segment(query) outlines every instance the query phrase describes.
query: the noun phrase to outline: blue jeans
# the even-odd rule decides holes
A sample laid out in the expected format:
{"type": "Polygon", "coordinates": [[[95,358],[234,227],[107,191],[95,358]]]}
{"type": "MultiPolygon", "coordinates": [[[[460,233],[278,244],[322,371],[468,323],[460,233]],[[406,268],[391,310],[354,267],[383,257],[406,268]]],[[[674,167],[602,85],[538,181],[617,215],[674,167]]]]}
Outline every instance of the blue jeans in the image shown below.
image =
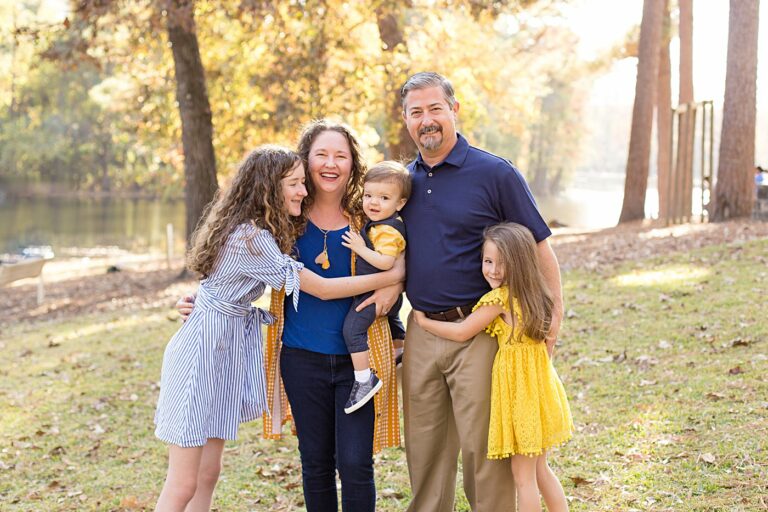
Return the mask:
{"type": "Polygon", "coordinates": [[[373,462],[374,405],[372,401],[353,413],[348,415],[343,411],[354,381],[351,359],[348,355],[330,355],[282,346],[280,358],[281,374],[297,431],[302,467],[303,489],[307,512],[338,512],[338,506],[335,474],[337,470],[341,481],[342,508],[343,512],[366,512],[375,510],[375,488],[373,462]]]}

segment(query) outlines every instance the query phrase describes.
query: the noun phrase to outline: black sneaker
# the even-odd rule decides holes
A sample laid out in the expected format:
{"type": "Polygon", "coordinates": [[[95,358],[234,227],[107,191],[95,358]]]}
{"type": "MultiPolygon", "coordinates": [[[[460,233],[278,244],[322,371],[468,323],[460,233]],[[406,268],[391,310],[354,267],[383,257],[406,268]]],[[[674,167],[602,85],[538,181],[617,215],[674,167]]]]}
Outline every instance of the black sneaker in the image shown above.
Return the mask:
{"type": "Polygon", "coordinates": [[[345,413],[349,414],[357,410],[366,404],[376,393],[382,386],[382,382],[372,370],[368,381],[364,382],[354,382],[349,398],[347,401],[344,409],[345,413]]]}
{"type": "Polygon", "coordinates": [[[402,364],[403,354],[402,352],[395,357],[395,362],[396,368],[401,368],[402,364]]]}

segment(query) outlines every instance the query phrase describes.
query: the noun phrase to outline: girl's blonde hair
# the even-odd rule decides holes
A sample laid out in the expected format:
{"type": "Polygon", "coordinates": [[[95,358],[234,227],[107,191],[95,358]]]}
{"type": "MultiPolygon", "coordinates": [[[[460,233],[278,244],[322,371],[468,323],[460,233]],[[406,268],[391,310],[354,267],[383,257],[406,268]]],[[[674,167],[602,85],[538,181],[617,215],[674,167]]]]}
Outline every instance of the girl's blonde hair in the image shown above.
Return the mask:
{"type": "MultiPolygon", "coordinates": [[[[511,308],[514,298],[519,303],[521,322],[517,342],[525,335],[534,340],[544,340],[550,330],[554,301],[540,269],[536,243],[530,230],[523,226],[515,223],[503,223],[486,228],[483,239],[494,243],[498,249],[504,269],[504,278],[509,290],[509,303],[511,308]]],[[[512,314],[513,324],[519,320],[512,314]]]]}
{"type": "MultiPolygon", "coordinates": [[[[224,192],[219,191],[214,199],[207,207],[200,222],[193,234],[187,257],[187,268],[207,277],[212,271],[217,258],[228,237],[237,226],[243,223],[250,223],[271,233],[283,253],[290,253],[297,234],[297,224],[289,215],[285,206],[281,180],[289,174],[301,161],[298,154],[289,149],[274,145],[263,145],[251,152],[241,164],[229,188],[224,192]]],[[[247,241],[248,250],[253,250],[252,245],[247,241]]]]}

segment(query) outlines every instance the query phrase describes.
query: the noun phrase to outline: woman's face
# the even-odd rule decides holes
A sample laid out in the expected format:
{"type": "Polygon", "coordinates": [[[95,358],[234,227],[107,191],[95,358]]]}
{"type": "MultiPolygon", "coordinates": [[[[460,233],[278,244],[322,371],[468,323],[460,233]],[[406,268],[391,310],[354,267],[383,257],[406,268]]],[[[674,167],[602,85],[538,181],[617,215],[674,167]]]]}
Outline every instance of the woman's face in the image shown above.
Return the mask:
{"type": "Polygon", "coordinates": [[[290,216],[299,216],[301,213],[301,207],[303,199],[307,196],[307,191],[305,185],[305,172],[302,163],[298,162],[290,172],[286,176],[282,178],[281,182],[284,204],[285,209],[290,216]]]}
{"type": "Polygon", "coordinates": [[[345,136],[339,132],[328,130],[319,134],[311,145],[308,158],[309,170],[309,175],[317,194],[338,194],[340,198],[346,189],[347,184],[351,176],[353,162],[350,148],[345,136]]]}

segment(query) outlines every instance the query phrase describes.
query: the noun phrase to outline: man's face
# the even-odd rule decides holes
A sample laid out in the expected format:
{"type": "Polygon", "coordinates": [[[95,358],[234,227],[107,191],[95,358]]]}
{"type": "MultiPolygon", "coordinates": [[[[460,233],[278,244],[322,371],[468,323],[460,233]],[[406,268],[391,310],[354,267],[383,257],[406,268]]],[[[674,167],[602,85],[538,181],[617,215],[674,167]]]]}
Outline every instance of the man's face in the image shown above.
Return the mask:
{"type": "Polygon", "coordinates": [[[455,102],[454,107],[450,107],[440,86],[411,90],[406,96],[403,115],[409,133],[423,155],[439,154],[452,147],[456,140],[456,120],[459,104],[455,102]]]}

